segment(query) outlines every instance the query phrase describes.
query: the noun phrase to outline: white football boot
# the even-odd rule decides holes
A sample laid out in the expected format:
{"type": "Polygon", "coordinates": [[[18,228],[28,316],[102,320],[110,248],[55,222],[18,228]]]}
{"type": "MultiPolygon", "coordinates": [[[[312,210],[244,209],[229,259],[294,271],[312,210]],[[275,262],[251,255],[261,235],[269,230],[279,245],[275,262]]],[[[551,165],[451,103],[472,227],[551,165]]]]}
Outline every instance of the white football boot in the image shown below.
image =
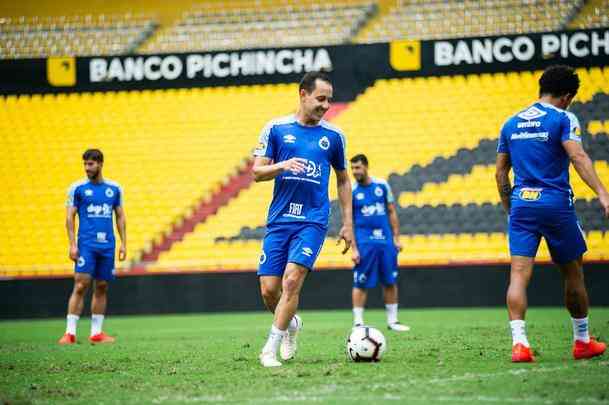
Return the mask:
{"type": "Polygon", "coordinates": [[[410,327],[406,325],[404,325],[398,322],[394,322],[396,323],[388,324],[388,329],[394,331],[399,332],[403,332],[410,331],[410,327]]]}
{"type": "Polygon", "coordinates": [[[295,315],[294,318],[297,324],[296,329],[292,330],[288,329],[288,333],[282,340],[280,348],[280,353],[281,359],[285,361],[293,359],[297,351],[297,338],[299,333],[302,329],[303,324],[301,318],[297,315],[295,315]]]}
{"type": "Polygon", "coordinates": [[[277,358],[276,354],[269,351],[270,352],[262,352],[259,357],[260,362],[263,367],[267,368],[274,367],[278,367],[282,366],[282,363],[277,360],[277,358]]]}

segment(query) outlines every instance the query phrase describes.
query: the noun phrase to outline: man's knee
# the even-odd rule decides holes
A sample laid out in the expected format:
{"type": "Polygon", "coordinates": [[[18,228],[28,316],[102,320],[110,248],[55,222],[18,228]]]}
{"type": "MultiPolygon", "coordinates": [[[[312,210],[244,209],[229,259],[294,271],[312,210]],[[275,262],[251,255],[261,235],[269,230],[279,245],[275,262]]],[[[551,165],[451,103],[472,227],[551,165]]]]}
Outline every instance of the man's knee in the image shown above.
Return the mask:
{"type": "Polygon", "coordinates": [[[290,297],[295,295],[299,293],[301,287],[307,270],[300,267],[298,267],[291,271],[284,277],[282,285],[283,289],[283,293],[290,297]]]}
{"type": "Polygon", "coordinates": [[[99,296],[102,296],[107,294],[108,287],[108,283],[105,281],[101,281],[97,280],[95,284],[95,294],[99,296]]]}
{"type": "Polygon", "coordinates": [[[268,285],[270,284],[261,283],[260,288],[262,297],[265,302],[273,302],[278,300],[281,294],[280,289],[273,285],[274,286],[268,285]]]}
{"type": "Polygon", "coordinates": [[[78,280],[75,280],[74,287],[74,293],[78,295],[84,295],[88,289],[91,283],[90,280],[86,279],[82,279],[78,280]]]}

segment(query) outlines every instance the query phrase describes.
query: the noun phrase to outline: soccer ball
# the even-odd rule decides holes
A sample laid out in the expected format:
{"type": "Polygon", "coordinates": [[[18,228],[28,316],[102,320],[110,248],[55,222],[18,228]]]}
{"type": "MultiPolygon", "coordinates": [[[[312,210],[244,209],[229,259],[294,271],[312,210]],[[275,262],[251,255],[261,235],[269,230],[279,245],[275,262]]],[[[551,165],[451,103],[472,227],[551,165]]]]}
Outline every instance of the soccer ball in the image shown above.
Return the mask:
{"type": "Polygon", "coordinates": [[[346,349],[347,358],[352,361],[357,362],[376,362],[380,361],[385,351],[387,346],[385,338],[381,332],[375,328],[364,326],[352,328],[352,331],[347,340],[346,349]]]}

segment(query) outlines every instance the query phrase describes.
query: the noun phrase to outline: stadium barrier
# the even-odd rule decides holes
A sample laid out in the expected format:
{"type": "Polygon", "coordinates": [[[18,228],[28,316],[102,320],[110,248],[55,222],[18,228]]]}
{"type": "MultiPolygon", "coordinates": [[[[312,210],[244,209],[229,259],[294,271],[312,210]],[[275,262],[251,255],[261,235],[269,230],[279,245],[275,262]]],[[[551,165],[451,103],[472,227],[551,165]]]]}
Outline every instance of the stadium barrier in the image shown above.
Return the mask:
{"type": "MultiPolygon", "coordinates": [[[[186,313],[264,310],[255,273],[250,272],[222,273],[205,273],[135,276],[123,276],[110,285],[108,315],[186,313]]],[[[452,268],[448,267],[427,267],[402,269],[399,281],[400,304],[404,309],[426,307],[470,307],[503,306],[509,278],[508,267],[500,265],[452,268]]],[[[20,318],[61,317],[65,315],[66,305],[73,283],[72,279],[64,278],[50,279],[17,279],[0,282],[0,319],[20,318]]],[[[348,270],[314,271],[307,279],[300,303],[301,309],[350,309],[351,302],[352,272],[348,270]]],[[[563,306],[562,280],[555,266],[544,264],[536,266],[534,276],[529,289],[529,304],[533,306],[563,306]]],[[[586,264],[585,269],[586,282],[592,306],[609,306],[609,275],[606,264],[586,264]]],[[[381,289],[370,290],[369,308],[382,308],[381,289]]],[[[86,302],[84,315],[88,314],[90,303],[86,302]]]]}
{"type": "Polygon", "coordinates": [[[609,54],[609,29],[599,29],[440,40],[407,40],[388,43],[268,49],[254,49],[234,51],[174,54],[74,57],[69,56],[44,59],[0,60],[0,95],[78,92],[243,85],[297,82],[304,72],[314,70],[330,70],[336,85],[336,101],[352,100],[362,90],[378,78],[410,77],[526,70],[537,70],[549,65],[559,63],[587,67],[605,65],[609,54]]]}

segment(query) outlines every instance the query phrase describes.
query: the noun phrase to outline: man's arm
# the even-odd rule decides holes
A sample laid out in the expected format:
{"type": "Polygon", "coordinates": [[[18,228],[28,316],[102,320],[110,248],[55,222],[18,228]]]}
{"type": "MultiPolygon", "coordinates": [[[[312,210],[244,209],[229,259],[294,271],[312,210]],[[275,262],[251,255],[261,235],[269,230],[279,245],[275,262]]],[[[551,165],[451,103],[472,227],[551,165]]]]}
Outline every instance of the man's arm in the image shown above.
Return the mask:
{"type": "Polygon", "coordinates": [[[127,244],[126,225],[126,217],[125,212],[122,206],[115,207],[116,217],[116,224],[119,235],[121,240],[121,244],[119,250],[119,260],[123,262],[126,258],[127,249],[126,244],[127,244]]]}
{"type": "Polygon", "coordinates": [[[299,158],[294,158],[276,163],[272,163],[271,159],[267,157],[256,157],[252,168],[252,172],[254,176],[254,180],[258,182],[271,180],[282,173],[290,170],[292,173],[297,174],[304,172],[306,169],[307,159],[299,158]]]}
{"type": "Polygon", "coordinates": [[[562,144],[579,176],[597,195],[604,212],[605,217],[609,218],[609,194],[597,174],[593,164],[587,153],[584,150],[580,142],[569,140],[565,140],[562,144]]]}
{"type": "Polygon", "coordinates": [[[393,237],[394,244],[397,250],[400,251],[402,250],[402,246],[399,238],[400,236],[400,231],[399,220],[395,203],[387,203],[387,207],[389,214],[389,221],[391,226],[393,237]]]}
{"type": "Polygon", "coordinates": [[[69,256],[71,260],[76,261],[78,260],[79,254],[75,236],[75,219],[77,208],[73,206],[68,206],[66,209],[66,226],[69,242],[69,256]]]}
{"type": "Polygon", "coordinates": [[[344,254],[348,251],[350,247],[353,247],[355,253],[357,249],[355,242],[353,230],[352,195],[351,182],[347,170],[336,170],[337,188],[341,211],[341,216],[343,225],[339,233],[339,237],[338,244],[341,240],[345,240],[345,247],[342,253],[344,254]]]}
{"type": "Polygon", "coordinates": [[[511,168],[511,161],[509,153],[498,153],[496,160],[496,179],[497,187],[502,204],[505,211],[508,215],[510,213],[512,185],[509,176],[509,172],[511,168]]]}

